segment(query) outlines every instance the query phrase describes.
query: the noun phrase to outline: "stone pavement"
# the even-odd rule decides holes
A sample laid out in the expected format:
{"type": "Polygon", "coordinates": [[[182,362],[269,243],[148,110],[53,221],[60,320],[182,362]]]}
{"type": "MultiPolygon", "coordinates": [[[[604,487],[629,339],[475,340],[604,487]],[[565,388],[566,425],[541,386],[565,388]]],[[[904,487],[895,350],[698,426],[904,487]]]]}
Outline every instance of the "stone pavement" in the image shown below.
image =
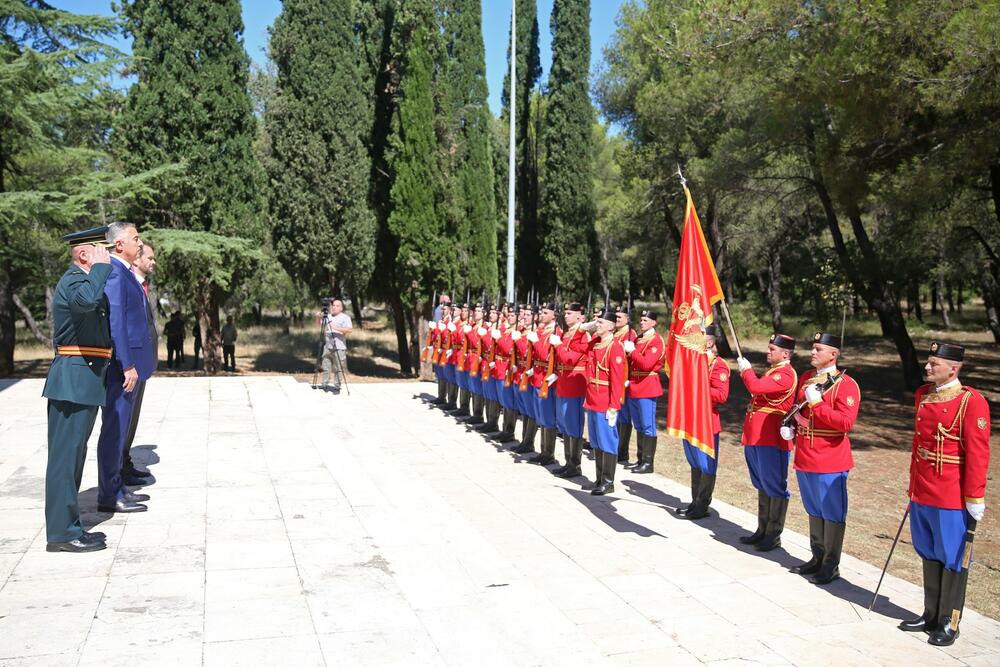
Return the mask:
{"type": "Polygon", "coordinates": [[[693,664],[1000,665],[1000,624],[969,611],[958,644],[942,651],[894,628],[898,618],[922,608],[919,588],[889,575],[874,614],[866,612],[879,569],[845,556],[842,581],[821,589],[784,569],[807,554],[807,538],[785,532],[785,550],[761,555],[737,544],[736,537],[755,525],[755,517],[717,501],[720,516],[697,524],[676,519],[668,509],[687,498],[686,488],[658,475],[619,474],[615,497],[596,498],[484,441],[419,398],[433,386],[416,383],[352,385],[350,396],[319,394],[287,377],[156,378],[149,383],[134,452],[157,476],[147,514],[113,516],[95,513],[95,431],[83,484],[84,521],[107,533],[108,550],[90,554],[46,554],[42,500],[45,459],[45,408],[39,380],[0,384],[0,665],[170,664],[487,665],[693,664]]]}

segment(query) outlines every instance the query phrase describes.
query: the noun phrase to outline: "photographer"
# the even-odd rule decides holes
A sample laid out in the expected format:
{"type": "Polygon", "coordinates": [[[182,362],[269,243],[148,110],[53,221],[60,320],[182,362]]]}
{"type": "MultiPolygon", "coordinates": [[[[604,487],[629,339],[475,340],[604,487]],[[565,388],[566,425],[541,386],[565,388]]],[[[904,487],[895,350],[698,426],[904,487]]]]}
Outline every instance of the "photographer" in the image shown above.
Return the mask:
{"type": "Polygon", "coordinates": [[[323,333],[322,369],[323,373],[320,389],[332,391],[335,395],[340,393],[347,361],[346,348],[346,335],[353,331],[352,320],[344,311],[344,304],[340,299],[324,300],[324,304],[328,303],[329,307],[324,306],[321,312],[316,315],[323,333]],[[329,386],[331,368],[336,372],[336,380],[333,386],[329,386]]]}

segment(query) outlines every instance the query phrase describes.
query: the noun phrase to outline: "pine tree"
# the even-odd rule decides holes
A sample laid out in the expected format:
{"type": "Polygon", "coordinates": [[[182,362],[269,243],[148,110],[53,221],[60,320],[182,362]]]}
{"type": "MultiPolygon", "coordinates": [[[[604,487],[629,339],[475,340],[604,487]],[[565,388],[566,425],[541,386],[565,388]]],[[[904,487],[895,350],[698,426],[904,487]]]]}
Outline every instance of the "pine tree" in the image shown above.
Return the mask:
{"type": "Polygon", "coordinates": [[[494,291],[497,283],[496,215],[493,191],[494,176],[490,140],[490,124],[492,119],[487,102],[488,92],[486,77],[480,0],[452,0],[444,20],[447,62],[445,69],[449,93],[446,99],[451,105],[449,137],[453,137],[454,171],[446,176],[453,180],[449,189],[459,194],[459,213],[458,240],[464,255],[462,265],[463,277],[472,289],[494,291]]]}
{"type": "MultiPolygon", "coordinates": [[[[515,215],[517,239],[515,272],[523,294],[539,282],[540,256],[541,245],[538,227],[538,198],[539,194],[538,147],[533,128],[532,102],[542,71],[540,55],[536,0],[516,0],[516,48],[517,52],[516,77],[515,142],[516,146],[515,181],[516,194],[515,215]]],[[[510,91],[509,68],[510,51],[508,46],[508,65],[504,80],[502,101],[503,105],[502,118],[509,123],[509,109],[510,91]]],[[[506,247],[505,240],[502,246],[505,261],[506,247]]]]}
{"type": "Polygon", "coordinates": [[[184,162],[187,174],[144,206],[131,212],[131,220],[160,227],[198,230],[262,241],[266,236],[261,170],[253,151],[256,125],[248,92],[249,61],[241,40],[243,27],[239,0],[188,0],[174,4],[152,0],[123,0],[119,8],[126,30],[134,38],[132,71],[139,78],[130,91],[115,133],[118,154],[129,174],[166,163],[184,162]]]}
{"type": "Polygon", "coordinates": [[[540,219],[543,240],[542,259],[552,271],[540,282],[551,291],[557,284],[565,294],[581,294],[593,281],[596,265],[595,209],[592,176],[592,129],[594,114],[589,95],[588,79],[590,52],[589,23],[590,0],[555,0],[551,21],[553,40],[553,61],[549,79],[547,104],[542,134],[545,153],[544,174],[541,192],[540,219]]]}
{"type": "Polygon", "coordinates": [[[354,33],[351,0],[286,0],[273,28],[270,49],[278,69],[277,96],[268,112],[267,122],[271,145],[266,165],[269,178],[272,231],[276,252],[289,273],[317,290],[332,288],[336,292],[344,282],[353,293],[366,288],[374,265],[375,241],[375,220],[368,206],[367,195],[370,161],[366,147],[370,109],[359,62],[360,55],[354,33]]]}

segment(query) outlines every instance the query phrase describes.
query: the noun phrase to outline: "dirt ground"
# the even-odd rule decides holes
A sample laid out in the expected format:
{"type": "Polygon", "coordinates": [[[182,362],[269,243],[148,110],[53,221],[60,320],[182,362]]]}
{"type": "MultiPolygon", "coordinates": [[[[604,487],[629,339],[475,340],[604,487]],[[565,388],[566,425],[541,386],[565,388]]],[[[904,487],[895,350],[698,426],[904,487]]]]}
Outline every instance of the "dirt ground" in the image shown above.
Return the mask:
{"type": "MultiPolygon", "coordinates": [[[[905,508],[914,407],[912,394],[903,391],[896,348],[877,336],[848,336],[849,345],[840,364],[858,381],[862,391],[860,415],[851,437],[856,467],[849,478],[850,506],[844,551],[882,567],[905,508]]],[[[237,374],[290,373],[302,382],[312,382],[318,334],[310,327],[293,328],[287,335],[274,325],[242,329],[237,346],[237,374]]],[[[986,515],[978,527],[968,592],[968,606],[995,618],[1000,618],[1000,509],[992,503],[1000,460],[1000,454],[991,458],[986,515]]],[[[723,410],[723,432],[720,443],[720,471],[715,493],[717,498],[756,513],[756,493],[750,483],[740,443],[740,431],[748,395],[737,377],[733,379],[729,401],[723,410]]],[[[406,380],[398,371],[395,337],[382,321],[366,322],[363,329],[357,327],[349,340],[348,383],[397,381],[406,380]]],[[[981,391],[990,402],[992,415],[1000,415],[1000,378],[993,370],[1000,361],[1000,352],[985,333],[949,332],[947,338],[968,345],[963,381],[981,391]]],[[[656,460],[657,472],[687,485],[690,472],[679,441],[661,435],[656,460]]],[[[15,357],[18,377],[45,377],[52,354],[40,344],[27,344],[18,346],[15,357]]],[[[921,563],[910,545],[908,527],[903,533],[889,569],[891,573],[919,584],[921,563]]],[[[788,476],[792,495],[786,525],[802,534],[809,531],[793,473],[788,476]]],[[[167,369],[165,342],[161,337],[159,375],[202,376],[191,367],[192,339],[185,340],[186,362],[178,369],[167,369]]],[[[744,340],[744,351],[758,370],[764,366],[765,338],[744,340]]],[[[935,333],[927,330],[911,333],[922,357],[935,333]]],[[[800,351],[793,364],[800,373],[808,369],[807,353],[800,351]]],[[[1000,424],[995,424],[991,444],[996,447],[1000,424]]],[[[663,425],[665,405],[661,400],[659,424],[663,425]]]]}
{"type": "MultiPolygon", "coordinates": [[[[875,338],[851,341],[841,365],[858,381],[862,395],[860,414],[851,436],[855,467],[849,478],[849,514],[843,551],[882,568],[906,507],[908,479],[914,413],[913,394],[902,392],[902,377],[895,348],[884,340],[875,338]]],[[[1000,618],[1000,508],[993,504],[1000,465],[1000,455],[993,451],[989,469],[986,514],[977,529],[967,596],[969,607],[994,618],[1000,618]]],[[[719,473],[714,497],[756,514],[757,495],[750,482],[740,442],[740,431],[749,396],[738,377],[733,378],[729,400],[722,412],[723,432],[720,438],[719,473]]],[[[962,340],[967,346],[967,360],[962,372],[963,382],[980,390],[989,401],[994,421],[991,450],[996,449],[1000,436],[997,407],[1000,400],[1000,380],[995,371],[1000,353],[983,335],[949,334],[949,338],[962,340]]],[[[688,485],[690,472],[679,440],[661,434],[655,462],[657,472],[688,485]]],[[[907,523],[890,564],[890,573],[915,583],[921,582],[921,561],[912,548],[907,523]]],[[[790,469],[789,484],[792,496],[785,526],[808,535],[808,519],[801,502],[794,474],[790,469]]],[[[758,371],[763,368],[766,339],[745,341],[743,350],[758,371]]],[[[809,368],[808,354],[800,350],[793,364],[800,374],[809,368]]],[[[922,361],[931,336],[913,337],[922,361]]],[[[661,401],[660,425],[663,425],[665,406],[661,401]]]]}

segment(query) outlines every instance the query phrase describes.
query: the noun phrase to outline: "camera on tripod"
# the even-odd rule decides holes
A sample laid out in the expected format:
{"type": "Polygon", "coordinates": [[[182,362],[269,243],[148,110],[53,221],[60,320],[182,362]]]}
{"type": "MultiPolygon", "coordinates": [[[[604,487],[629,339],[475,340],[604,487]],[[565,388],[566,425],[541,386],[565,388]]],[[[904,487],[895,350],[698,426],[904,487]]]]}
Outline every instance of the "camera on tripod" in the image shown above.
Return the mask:
{"type": "Polygon", "coordinates": [[[323,297],[320,299],[321,305],[321,312],[323,316],[329,315],[330,304],[336,299],[333,297],[323,297]]]}

